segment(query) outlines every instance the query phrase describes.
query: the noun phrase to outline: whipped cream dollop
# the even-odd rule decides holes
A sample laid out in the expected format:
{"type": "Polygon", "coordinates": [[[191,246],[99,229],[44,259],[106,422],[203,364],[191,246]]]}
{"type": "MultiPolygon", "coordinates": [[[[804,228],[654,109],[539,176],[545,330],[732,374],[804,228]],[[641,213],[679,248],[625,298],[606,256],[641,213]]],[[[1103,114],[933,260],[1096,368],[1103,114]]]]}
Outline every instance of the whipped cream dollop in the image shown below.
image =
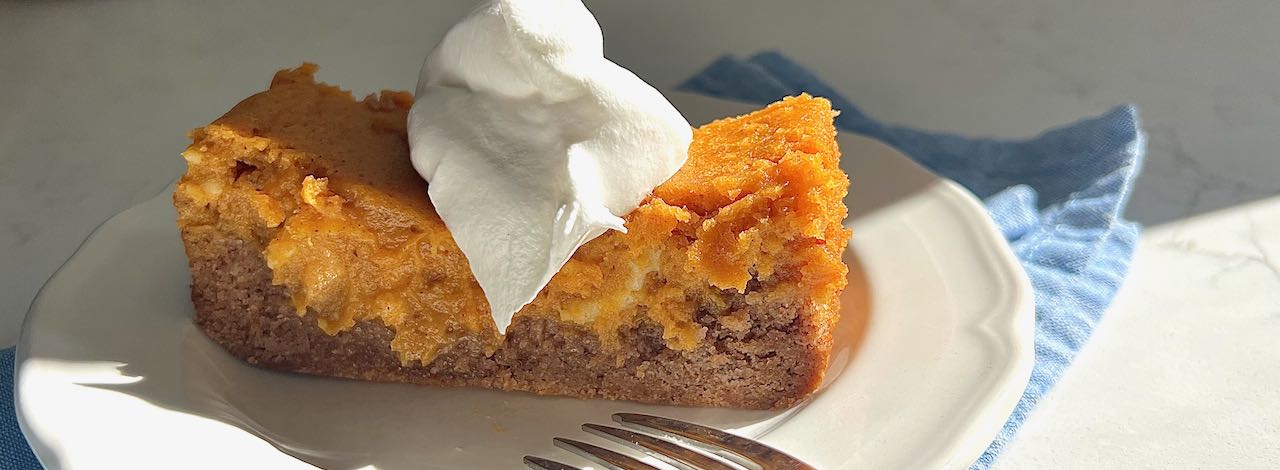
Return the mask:
{"type": "Polygon", "coordinates": [[[602,32],[594,17],[579,0],[496,0],[483,3],[453,27],[424,63],[408,123],[413,166],[428,182],[430,199],[465,256],[488,301],[498,330],[505,331],[517,311],[530,302],[579,247],[610,229],[625,231],[622,217],[634,209],[657,186],[672,176],[685,162],[692,135],[690,124],[661,94],[638,77],[604,57],[602,32]]]}

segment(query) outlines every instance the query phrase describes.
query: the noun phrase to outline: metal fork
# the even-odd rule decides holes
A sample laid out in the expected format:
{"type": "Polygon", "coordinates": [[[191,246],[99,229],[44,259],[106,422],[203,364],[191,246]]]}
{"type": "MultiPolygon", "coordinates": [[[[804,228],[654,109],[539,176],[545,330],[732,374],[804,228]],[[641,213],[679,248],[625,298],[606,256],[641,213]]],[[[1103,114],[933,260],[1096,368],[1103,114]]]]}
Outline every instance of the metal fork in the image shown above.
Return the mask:
{"type": "MultiPolygon", "coordinates": [[[[643,414],[618,413],[611,416],[614,421],[625,427],[645,432],[646,434],[618,428],[593,424],[583,424],[582,430],[633,448],[682,470],[816,470],[810,466],[787,454],[759,442],[712,428],[682,421],[643,414]]],[[[555,437],[552,442],[557,446],[611,469],[632,470],[659,470],[652,466],[632,457],[598,446],[575,440],[555,437]]],[[[525,456],[523,460],[528,467],[537,470],[581,470],[563,463],[534,456],[525,456]]]]}

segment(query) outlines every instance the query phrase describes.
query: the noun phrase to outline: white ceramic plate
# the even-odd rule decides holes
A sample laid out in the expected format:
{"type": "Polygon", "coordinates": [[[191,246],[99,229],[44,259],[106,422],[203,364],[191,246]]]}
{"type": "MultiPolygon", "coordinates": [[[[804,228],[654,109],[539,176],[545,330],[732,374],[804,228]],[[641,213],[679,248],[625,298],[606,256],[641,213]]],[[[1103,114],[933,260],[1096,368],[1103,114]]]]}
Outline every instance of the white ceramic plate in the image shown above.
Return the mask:
{"type": "MultiPolygon", "coordinates": [[[[318,378],[259,370],[238,362],[200,334],[190,323],[189,276],[168,192],[117,215],[100,227],[44,287],[27,316],[17,358],[17,405],[20,422],[40,459],[50,468],[380,468],[515,468],[526,453],[586,464],[551,445],[552,435],[594,440],[579,430],[581,422],[608,422],[612,412],[631,411],[658,414],[720,427],[775,445],[823,469],[962,468],[977,458],[1000,428],[1024,389],[1032,364],[1032,299],[1029,283],[982,207],[967,191],[924,170],[894,150],[869,139],[842,134],[843,166],[853,179],[849,222],[855,233],[849,254],[851,280],[825,389],[805,403],[781,413],[649,406],[623,402],[591,401],[469,389],[445,389],[318,378]]],[[[749,110],[749,106],[682,94],[669,95],[694,123],[749,110]]]]}

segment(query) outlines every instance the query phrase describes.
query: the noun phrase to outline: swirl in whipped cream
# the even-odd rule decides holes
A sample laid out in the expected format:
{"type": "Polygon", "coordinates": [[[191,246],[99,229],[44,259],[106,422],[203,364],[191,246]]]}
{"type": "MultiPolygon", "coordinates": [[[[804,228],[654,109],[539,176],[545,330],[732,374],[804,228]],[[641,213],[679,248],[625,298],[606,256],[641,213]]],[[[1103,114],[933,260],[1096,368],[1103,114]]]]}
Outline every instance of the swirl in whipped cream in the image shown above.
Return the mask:
{"type": "Polygon", "coordinates": [[[427,59],[419,79],[416,100],[409,117],[409,137],[413,166],[429,183],[429,197],[463,253],[486,296],[499,331],[505,331],[515,313],[531,301],[579,247],[610,229],[625,231],[622,219],[684,164],[692,135],[688,121],[656,90],[629,71],[604,58],[602,33],[597,22],[580,0],[492,0],[481,5],[454,26],[427,59]]]}

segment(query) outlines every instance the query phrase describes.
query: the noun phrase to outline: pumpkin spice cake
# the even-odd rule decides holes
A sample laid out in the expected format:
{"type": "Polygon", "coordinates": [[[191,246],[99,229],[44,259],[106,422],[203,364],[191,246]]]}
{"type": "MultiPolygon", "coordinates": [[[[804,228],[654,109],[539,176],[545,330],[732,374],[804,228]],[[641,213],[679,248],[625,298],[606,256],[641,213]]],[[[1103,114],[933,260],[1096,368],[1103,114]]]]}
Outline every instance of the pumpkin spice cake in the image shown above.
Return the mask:
{"type": "Polygon", "coordinates": [[[806,95],[787,98],[748,115],[720,120],[695,129],[686,164],[625,219],[626,232],[610,231],[582,246],[529,305],[520,310],[505,335],[499,332],[465,258],[429,201],[426,183],[411,167],[405,119],[412,102],[411,94],[385,91],[357,102],[348,92],[314,81],[315,65],[278,72],[268,90],[247,98],[211,124],[191,132],[192,145],[182,154],[189,165],[173,196],[191,271],[196,325],[230,353],[254,365],[295,372],[366,380],[477,387],[667,404],[763,409],[788,407],[817,389],[826,368],[847,270],[840,257],[850,235],[843,225],[848,178],[839,168],[832,109],[827,100],[806,95]]]}

